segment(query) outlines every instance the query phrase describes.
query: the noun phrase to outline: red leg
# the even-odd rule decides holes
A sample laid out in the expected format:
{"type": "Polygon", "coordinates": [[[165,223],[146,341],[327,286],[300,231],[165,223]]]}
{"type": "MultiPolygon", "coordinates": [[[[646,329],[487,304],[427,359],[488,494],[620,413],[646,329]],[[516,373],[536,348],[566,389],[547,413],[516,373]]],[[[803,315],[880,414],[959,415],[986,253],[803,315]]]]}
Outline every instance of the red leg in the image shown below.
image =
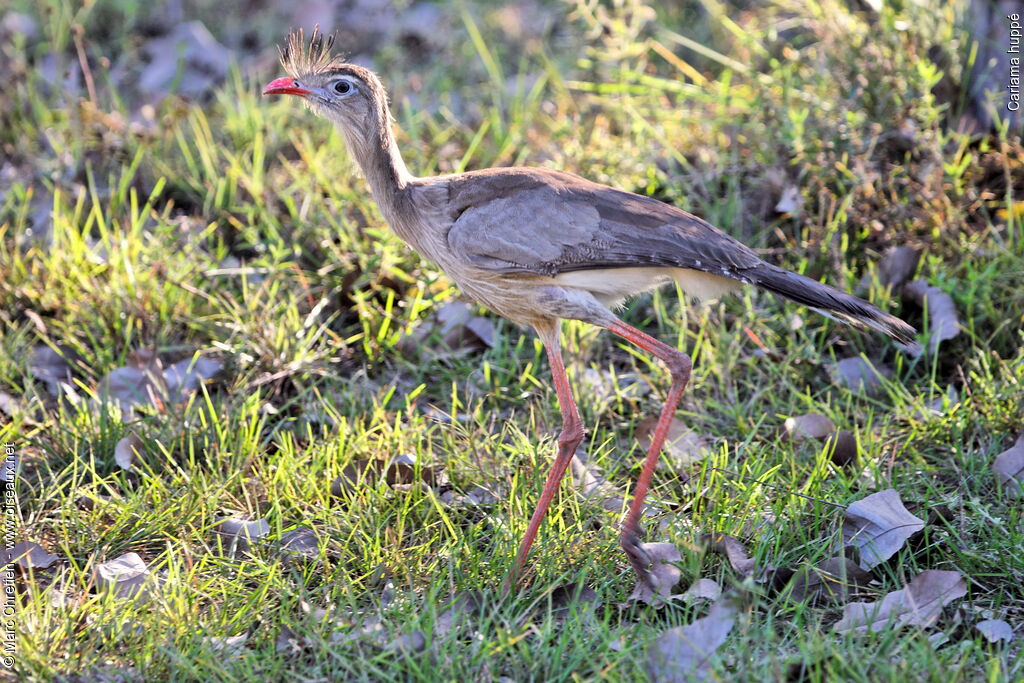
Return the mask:
{"type": "Polygon", "coordinates": [[[570,389],[561,354],[559,338],[560,323],[556,321],[550,325],[536,326],[545,346],[552,373],[553,381],[559,402],[563,423],[558,439],[558,450],[541,495],[520,545],[510,580],[511,585],[517,580],[545,515],[576,450],[584,437],[583,426],[570,389]]]}
{"type": "Polygon", "coordinates": [[[654,355],[666,363],[671,373],[672,381],[669,392],[652,437],[650,446],[637,482],[632,501],[622,527],[620,542],[634,568],[642,579],[646,580],[650,563],[640,545],[643,532],[640,523],[644,507],[644,502],[650,486],[650,482],[682,393],[688,382],[692,367],[690,358],[684,353],[620,321],[617,321],[606,328],[654,355]]]}

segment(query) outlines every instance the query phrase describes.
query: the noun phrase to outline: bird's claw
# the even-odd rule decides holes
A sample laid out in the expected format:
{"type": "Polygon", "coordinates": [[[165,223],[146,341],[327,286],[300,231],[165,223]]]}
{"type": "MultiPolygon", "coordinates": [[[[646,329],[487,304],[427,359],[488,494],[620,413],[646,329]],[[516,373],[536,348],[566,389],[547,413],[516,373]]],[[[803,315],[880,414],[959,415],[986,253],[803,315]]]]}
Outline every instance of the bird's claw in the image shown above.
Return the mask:
{"type": "Polygon", "coordinates": [[[631,530],[623,533],[621,539],[621,546],[625,552],[631,565],[641,580],[653,588],[653,580],[651,576],[652,559],[643,545],[642,534],[639,530],[631,530]]]}

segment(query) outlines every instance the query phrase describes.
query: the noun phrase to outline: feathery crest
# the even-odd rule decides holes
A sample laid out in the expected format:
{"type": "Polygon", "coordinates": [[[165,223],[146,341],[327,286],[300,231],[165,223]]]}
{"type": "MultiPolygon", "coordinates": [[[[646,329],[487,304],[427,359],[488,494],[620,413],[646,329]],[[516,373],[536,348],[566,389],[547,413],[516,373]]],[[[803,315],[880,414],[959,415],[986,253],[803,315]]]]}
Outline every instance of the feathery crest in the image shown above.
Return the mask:
{"type": "Polygon", "coordinates": [[[283,48],[279,47],[281,65],[289,76],[296,78],[315,73],[323,73],[344,63],[342,57],[331,55],[331,49],[335,41],[334,35],[326,36],[319,32],[319,26],[315,25],[308,43],[306,43],[303,30],[299,29],[290,33],[286,44],[283,48]]]}

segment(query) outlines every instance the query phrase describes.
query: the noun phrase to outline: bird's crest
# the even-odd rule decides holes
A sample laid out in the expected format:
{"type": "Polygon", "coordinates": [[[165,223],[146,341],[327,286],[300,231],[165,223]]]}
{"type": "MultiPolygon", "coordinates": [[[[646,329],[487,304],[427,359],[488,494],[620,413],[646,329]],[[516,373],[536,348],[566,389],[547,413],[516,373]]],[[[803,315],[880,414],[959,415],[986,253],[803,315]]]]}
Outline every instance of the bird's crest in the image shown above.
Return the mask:
{"type": "Polygon", "coordinates": [[[343,57],[332,55],[331,50],[335,41],[334,35],[326,36],[319,32],[319,26],[315,25],[308,43],[305,39],[304,33],[301,28],[290,33],[286,44],[283,48],[279,46],[280,59],[283,69],[293,78],[297,78],[311,74],[323,73],[339,66],[344,63],[343,57]]]}

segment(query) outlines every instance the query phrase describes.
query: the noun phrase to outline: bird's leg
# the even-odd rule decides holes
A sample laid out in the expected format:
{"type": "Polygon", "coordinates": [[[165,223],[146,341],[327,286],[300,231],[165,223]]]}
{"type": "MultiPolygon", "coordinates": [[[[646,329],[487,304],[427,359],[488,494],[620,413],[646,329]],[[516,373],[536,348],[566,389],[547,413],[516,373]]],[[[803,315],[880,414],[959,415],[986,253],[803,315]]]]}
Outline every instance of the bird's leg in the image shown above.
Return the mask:
{"type": "Polygon", "coordinates": [[[560,407],[563,424],[558,439],[558,450],[540,497],[520,545],[511,577],[511,583],[515,583],[519,576],[546,512],[575,453],[584,436],[583,425],[571,392],[562,358],[559,338],[560,322],[556,320],[544,325],[537,325],[537,330],[545,346],[560,407]]]}
{"type": "Polygon", "coordinates": [[[691,360],[688,355],[620,321],[615,321],[606,328],[654,355],[666,363],[671,374],[672,382],[663,408],[651,439],[651,443],[634,491],[634,495],[622,527],[620,541],[632,565],[642,579],[648,581],[650,561],[641,546],[643,532],[640,523],[650,482],[681,396],[689,380],[692,367],[691,360]]]}

